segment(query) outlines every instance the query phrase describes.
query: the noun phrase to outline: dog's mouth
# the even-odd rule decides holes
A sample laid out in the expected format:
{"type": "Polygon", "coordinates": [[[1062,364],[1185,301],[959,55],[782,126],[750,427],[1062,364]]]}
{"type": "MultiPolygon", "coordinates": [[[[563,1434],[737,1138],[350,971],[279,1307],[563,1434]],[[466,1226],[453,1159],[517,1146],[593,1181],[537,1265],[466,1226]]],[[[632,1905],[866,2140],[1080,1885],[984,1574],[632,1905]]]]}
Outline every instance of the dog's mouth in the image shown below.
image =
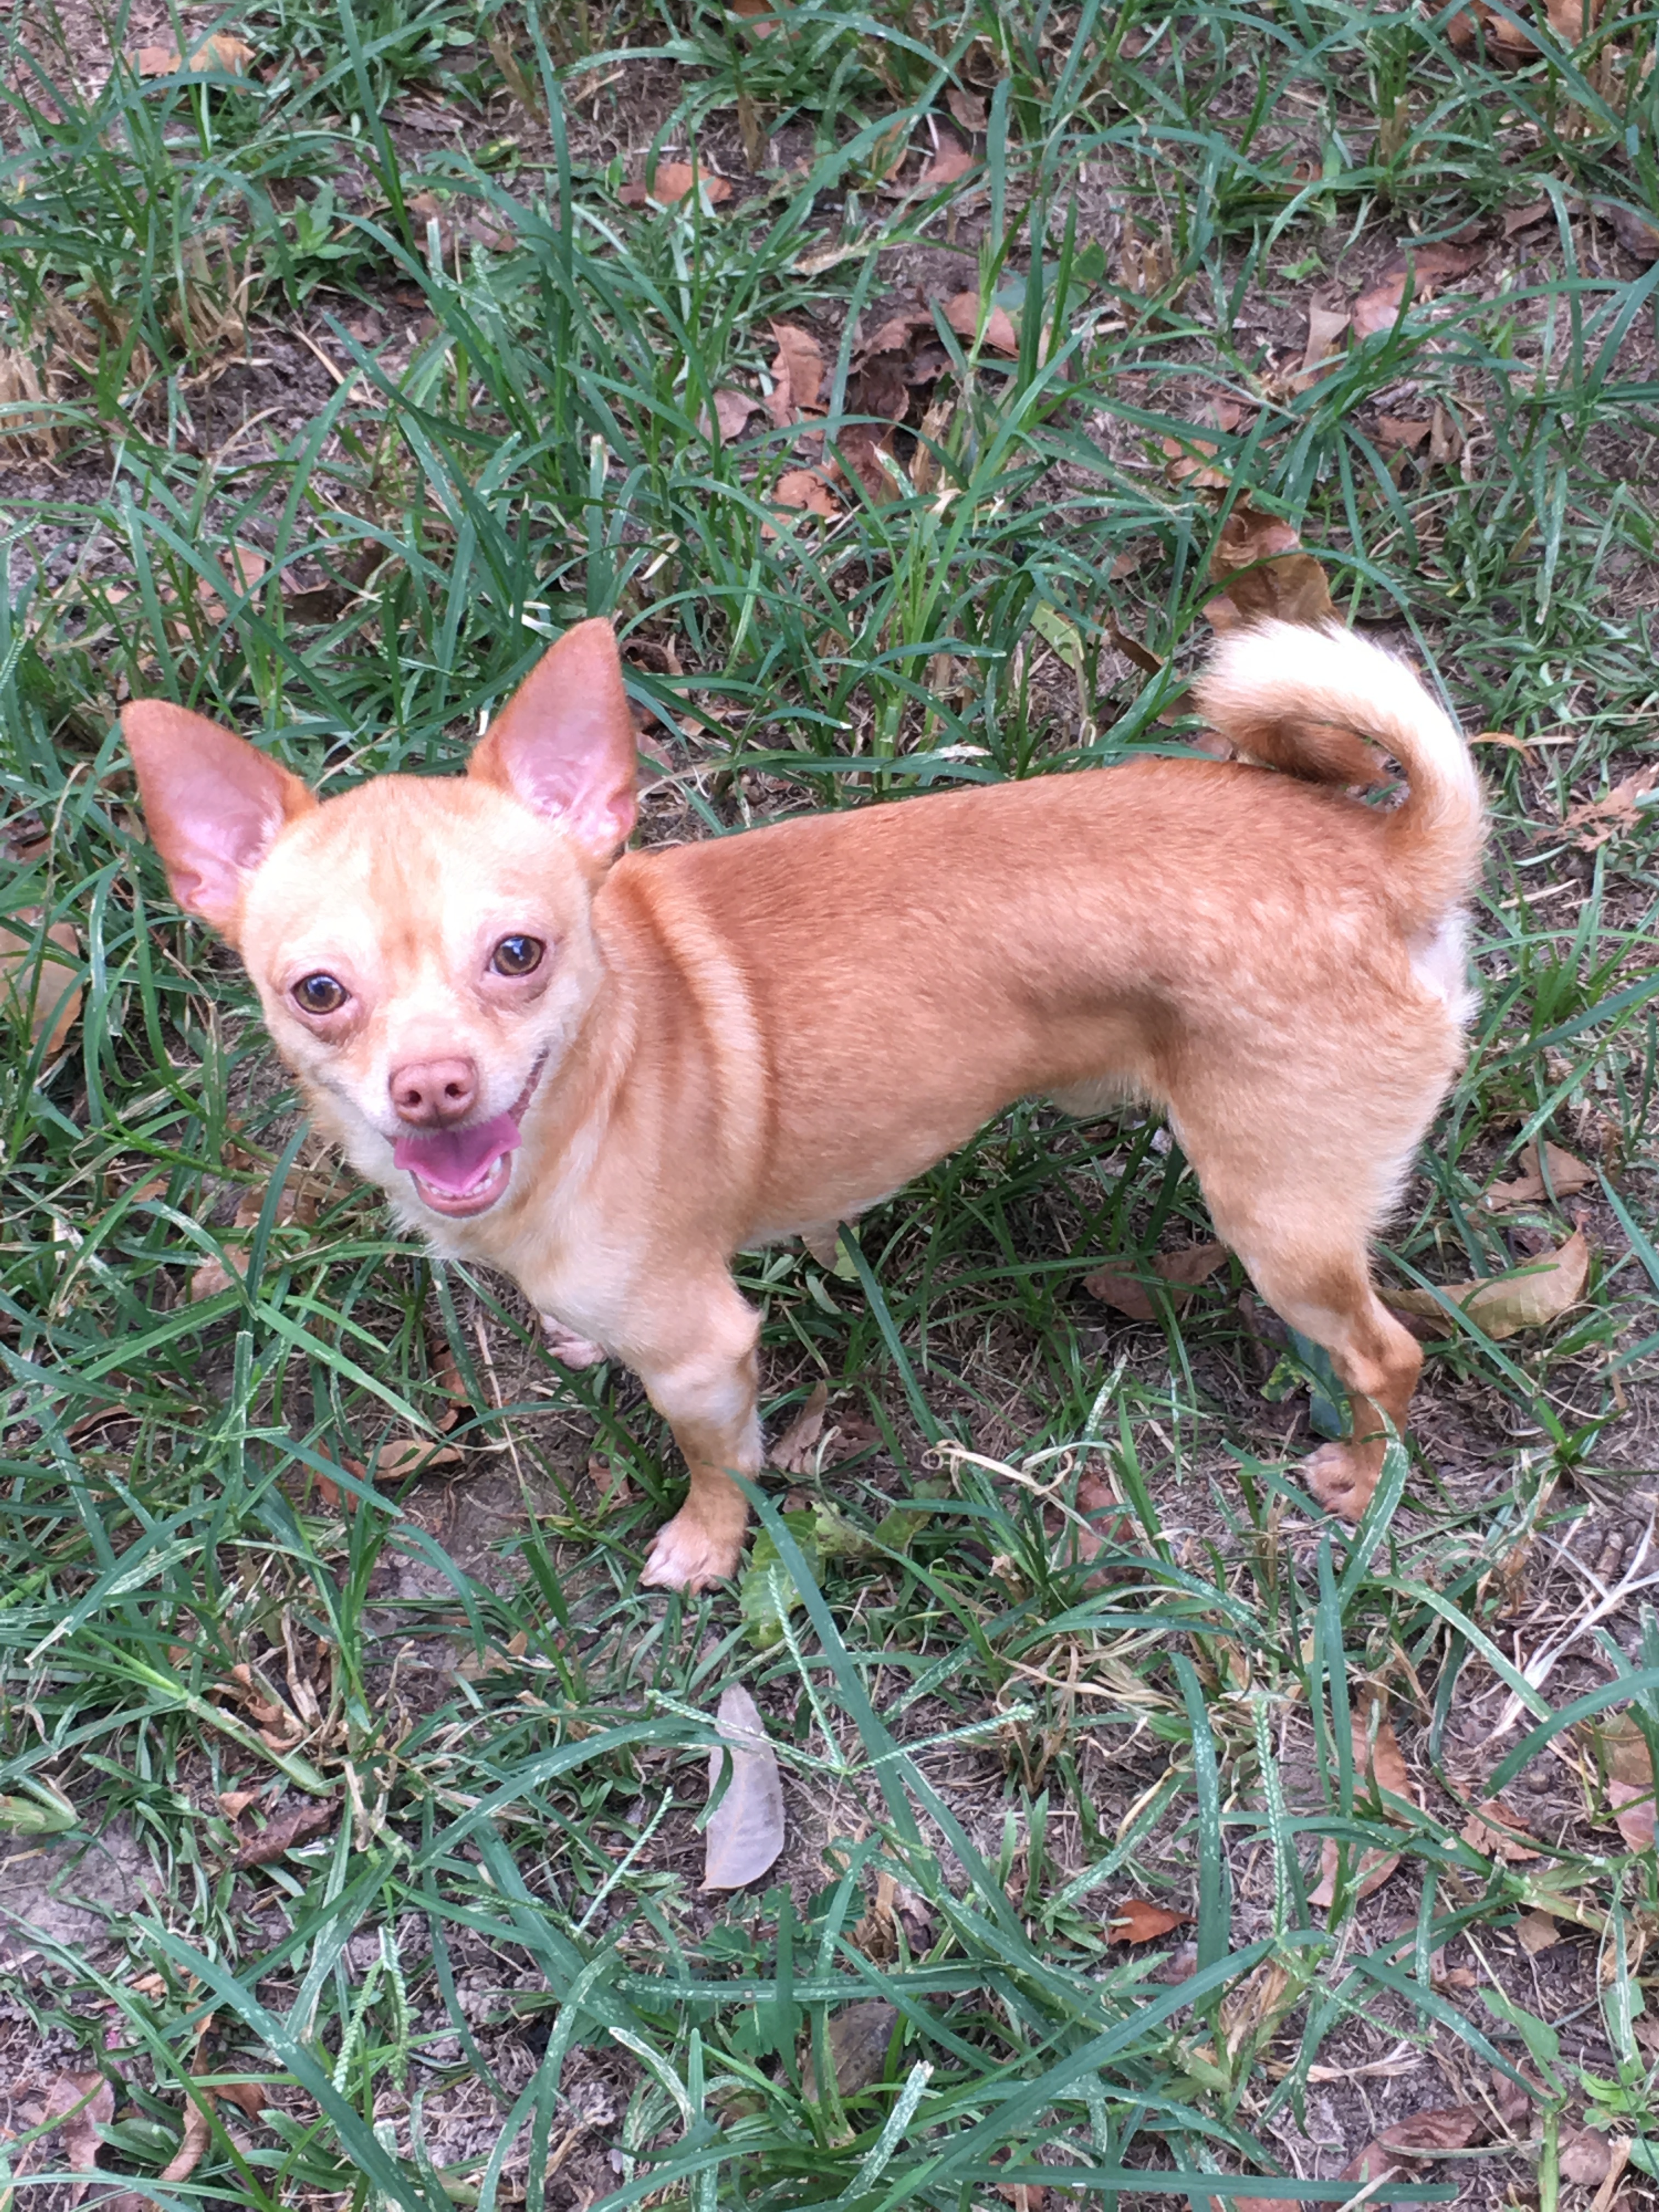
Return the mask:
{"type": "Polygon", "coordinates": [[[410,1172],[419,1197],[430,1210],[449,1218],[471,1218],[489,1210],[503,1194],[512,1176],[512,1154],[521,1144],[521,1121],[545,1064],[545,1054],[535,1064],[521,1092],[508,1109],[481,1123],[398,1138],[393,1147],[394,1166],[410,1172]]]}

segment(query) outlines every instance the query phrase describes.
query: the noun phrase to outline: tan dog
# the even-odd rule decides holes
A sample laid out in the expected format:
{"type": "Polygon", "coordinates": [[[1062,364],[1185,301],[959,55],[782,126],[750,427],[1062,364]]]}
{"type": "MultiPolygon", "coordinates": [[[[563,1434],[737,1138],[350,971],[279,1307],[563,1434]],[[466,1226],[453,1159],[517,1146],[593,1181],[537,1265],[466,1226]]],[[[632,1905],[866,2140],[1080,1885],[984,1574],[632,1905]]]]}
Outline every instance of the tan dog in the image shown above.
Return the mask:
{"type": "Polygon", "coordinates": [[[297,778],[236,736],[164,702],[137,702],[123,716],[149,825],[178,899],[238,948],[317,1121],[438,1254],[491,1263],[518,1280],[575,1356],[600,1346],[635,1369],[686,1456],[690,1493],[651,1550],[646,1581],[693,1590],[735,1570],[747,1510],[730,1474],[758,1474],[757,1321],[728,1272],[737,1250],[848,1219],[926,1170],[1019,1097],[1043,1093],[1082,1115],[1131,1095],[1165,1106],[1223,1237],[1279,1314],[1328,1351],[1352,1399],[1353,1440],[1317,1449],[1304,1471],[1321,1502],[1352,1519],[1373,1493],[1389,1425],[1403,1428],[1421,1355],[1372,1291],[1367,1248],[1460,1061],[1465,969],[1459,908],[1479,865],[1482,798],[1462,739],[1404,665],[1348,634],[1268,623],[1223,638],[1199,694],[1207,717],[1259,765],[1161,759],[871,805],[617,859],[635,821],[635,741],[611,629],[586,621],[550,650],[453,779],[386,775],[319,803],[297,778]],[[1404,767],[1410,795],[1389,811],[1335,787],[1378,778],[1356,732],[1379,741],[1404,767]]]}

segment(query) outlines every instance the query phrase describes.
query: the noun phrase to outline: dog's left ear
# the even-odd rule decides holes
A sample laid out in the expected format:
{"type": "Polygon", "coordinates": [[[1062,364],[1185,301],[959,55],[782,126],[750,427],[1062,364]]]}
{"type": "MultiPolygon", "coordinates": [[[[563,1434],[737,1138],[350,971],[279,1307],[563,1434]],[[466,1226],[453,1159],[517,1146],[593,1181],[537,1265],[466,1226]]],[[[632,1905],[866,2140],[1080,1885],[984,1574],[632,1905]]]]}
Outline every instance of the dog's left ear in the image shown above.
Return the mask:
{"type": "Polygon", "coordinates": [[[588,860],[607,864],[629,836],[635,823],[637,764],[635,729],[625,692],[614,631],[607,620],[590,619],[574,626],[542,658],[473,750],[467,773],[502,789],[537,811],[555,818],[588,860]]]}

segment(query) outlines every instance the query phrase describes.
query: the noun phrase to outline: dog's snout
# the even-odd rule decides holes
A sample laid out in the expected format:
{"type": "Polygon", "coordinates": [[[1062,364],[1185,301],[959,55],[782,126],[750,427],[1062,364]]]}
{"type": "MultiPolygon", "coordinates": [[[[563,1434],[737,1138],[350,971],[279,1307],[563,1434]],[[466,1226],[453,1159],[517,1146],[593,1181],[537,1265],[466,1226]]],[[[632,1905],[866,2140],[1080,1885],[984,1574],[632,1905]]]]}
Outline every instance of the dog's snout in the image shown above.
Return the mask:
{"type": "Polygon", "coordinates": [[[408,1063],[394,1070],[389,1079],[392,1103],[400,1121],[412,1128],[432,1129],[452,1126],[472,1110],[477,1097],[477,1069],[471,1059],[456,1058],[408,1063]]]}

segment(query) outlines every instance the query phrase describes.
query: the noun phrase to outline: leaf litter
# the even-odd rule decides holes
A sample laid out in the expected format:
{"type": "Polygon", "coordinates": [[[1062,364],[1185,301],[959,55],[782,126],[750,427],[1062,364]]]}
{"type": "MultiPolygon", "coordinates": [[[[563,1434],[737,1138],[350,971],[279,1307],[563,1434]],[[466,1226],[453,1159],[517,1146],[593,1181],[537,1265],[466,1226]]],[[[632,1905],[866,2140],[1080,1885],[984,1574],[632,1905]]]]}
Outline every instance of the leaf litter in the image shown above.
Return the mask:
{"type": "Polygon", "coordinates": [[[720,1695],[715,1723],[725,1749],[716,1748],[710,1753],[708,1787],[712,1796],[730,1759],[731,1772],[726,1792],[708,1820],[705,1833],[704,1891],[729,1891],[743,1888],[768,1871],[781,1855],[785,1839],[785,1819],[779,1764],[753,1699],[743,1686],[732,1683],[720,1695]]]}
{"type": "Polygon", "coordinates": [[[1588,1279],[1591,1250],[1583,1230],[1577,1230],[1565,1243],[1519,1265],[1512,1273],[1440,1285],[1438,1296],[1427,1291],[1389,1289],[1384,1302],[1402,1313],[1449,1324],[1442,1300],[1458,1305],[1490,1339],[1500,1341],[1525,1329],[1548,1327],[1578,1303],[1588,1279]]]}
{"type": "MultiPolygon", "coordinates": [[[[1183,1309],[1195,1288],[1206,1281],[1228,1261],[1226,1247],[1211,1241],[1156,1256],[1152,1264],[1152,1273],[1164,1287],[1164,1295],[1177,1311],[1183,1309]]],[[[1147,1322],[1157,1318],[1160,1309],[1142,1279],[1103,1267],[1084,1277],[1082,1286],[1086,1292],[1128,1318],[1147,1322]]]]}
{"type": "MultiPolygon", "coordinates": [[[[1417,1807],[1421,1799],[1401,1752],[1391,1722],[1381,1706],[1372,1704],[1367,1711],[1356,1707],[1351,1717],[1352,1757],[1357,1780],[1361,1777],[1376,1789],[1417,1807]],[[1374,1740],[1370,1723],[1374,1717],[1376,1722],[1374,1740]]],[[[1369,1896],[1386,1881],[1400,1863],[1399,1854],[1368,1850],[1362,1855],[1356,1875],[1351,1875],[1349,1893],[1355,1899],[1369,1896]]],[[[1309,1896],[1309,1905],[1328,1910],[1334,1904],[1341,1848],[1334,1838],[1327,1837],[1322,1845],[1320,1881],[1309,1896]]],[[[1397,1821],[1402,1816],[1384,1802],[1384,1817],[1397,1821]]]]}

